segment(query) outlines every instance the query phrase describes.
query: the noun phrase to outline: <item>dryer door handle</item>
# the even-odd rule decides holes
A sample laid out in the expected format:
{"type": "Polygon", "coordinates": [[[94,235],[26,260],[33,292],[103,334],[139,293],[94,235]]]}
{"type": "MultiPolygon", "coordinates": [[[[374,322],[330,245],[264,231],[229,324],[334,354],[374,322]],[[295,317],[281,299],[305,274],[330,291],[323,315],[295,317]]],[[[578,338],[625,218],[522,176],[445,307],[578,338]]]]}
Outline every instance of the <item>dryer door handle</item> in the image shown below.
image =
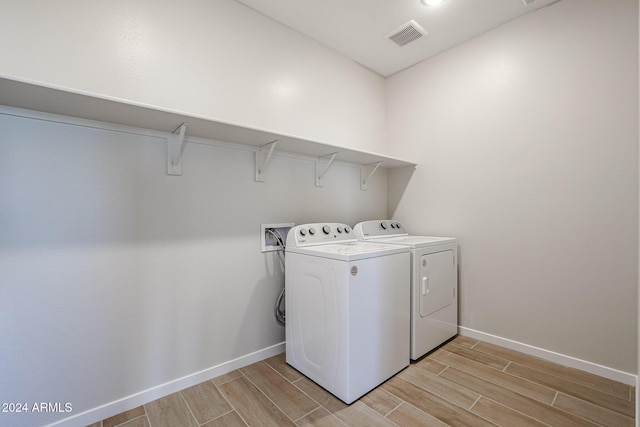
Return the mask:
{"type": "Polygon", "coordinates": [[[429,293],[429,279],[427,276],[423,276],[422,278],[421,287],[421,292],[422,296],[423,296],[429,293]]]}

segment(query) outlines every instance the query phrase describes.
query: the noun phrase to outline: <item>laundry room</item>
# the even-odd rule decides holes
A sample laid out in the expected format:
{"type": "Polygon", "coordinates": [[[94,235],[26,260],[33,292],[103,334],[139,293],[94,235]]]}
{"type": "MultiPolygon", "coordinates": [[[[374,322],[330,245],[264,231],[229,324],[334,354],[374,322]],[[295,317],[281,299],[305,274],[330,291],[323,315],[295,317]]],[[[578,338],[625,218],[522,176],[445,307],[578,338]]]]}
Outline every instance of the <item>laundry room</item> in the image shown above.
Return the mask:
{"type": "MultiPolygon", "coordinates": [[[[378,218],[399,221],[413,234],[457,238],[458,335],[505,346],[633,386],[638,376],[638,79],[638,0],[541,0],[545,5],[514,0],[526,13],[461,41],[424,60],[395,69],[376,70],[257,10],[250,0],[159,2],[120,0],[104,3],[69,0],[62,3],[8,0],[0,17],[0,388],[0,426],[86,426],[284,352],[285,329],[274,316],[274,306],[284,286],[285,271],[278,253],[261,251],[262,224],[357,223],[378,218]]],[[[401,8],[434,20],[448,8],[469,7],[478,0],[446,0],[440,9],[429,9],[416,0],[403,0],[401,8]]],[[[363,1],[343,2],[345,18],[369,12],[350,9],[363,1]]],[[[381,38],[394,28],[382,28],[381,38]]]]}

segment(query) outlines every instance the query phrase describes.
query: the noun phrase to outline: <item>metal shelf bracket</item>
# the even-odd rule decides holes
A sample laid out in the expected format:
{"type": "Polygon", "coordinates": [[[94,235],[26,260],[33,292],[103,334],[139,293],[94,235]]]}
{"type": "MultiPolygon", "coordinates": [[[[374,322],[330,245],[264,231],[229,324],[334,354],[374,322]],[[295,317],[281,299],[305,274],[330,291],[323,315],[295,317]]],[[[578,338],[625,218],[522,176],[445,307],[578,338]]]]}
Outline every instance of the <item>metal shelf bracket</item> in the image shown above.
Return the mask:
{"type": "Polygon", "coordinates": [[[273,153],[276,146],[277,146],[278,140],[275,140],[260,147],[255,153],[256,160],[255,165],[255,178],[256,182],[265,182],[264,173],[268,165],[272,158],[273,153]]]}
{"type": "Polygon", "coordinates": [[[323,187],[323,179],[326,174],[332,165],[336,156],[339,153],[335,152],[316,158],[316,179],[315,183],[316,187],[323,187]],[[323,160],[327,160],[326,162],[326,166],[323,166],[323,160]]]}
{"type": "Polygon", "coordinates": [[[184,122],[172,133],[167,140],[168,145],[167,158],[167,175],[180,176],[182,173],[182,157],[186,143],[185,136],[186,130],[188,123],[184,122]]]}
{"type": "Polygon", "coordinates": [[[381,161],[375,162],[366,164],[362,164],[360,168],[361,172],[361,177],[360,186],[362,191],[367,191],[367,183],[368,181],[378,169],[383,162],[381,161]]]}

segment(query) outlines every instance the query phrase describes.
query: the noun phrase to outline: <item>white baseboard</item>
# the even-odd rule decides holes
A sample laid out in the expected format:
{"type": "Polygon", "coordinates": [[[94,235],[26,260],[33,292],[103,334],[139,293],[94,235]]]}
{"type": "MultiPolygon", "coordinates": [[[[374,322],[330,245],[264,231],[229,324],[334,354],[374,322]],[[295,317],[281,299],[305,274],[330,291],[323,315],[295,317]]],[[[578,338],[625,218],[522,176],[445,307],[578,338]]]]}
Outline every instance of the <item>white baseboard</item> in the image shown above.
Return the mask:
{"type": "Polygon", "coordinates": [[[469,337],[514,350],[518,351],[525,354],[537,357],[569,367],[578,369],[593,374],[616,381],[632,386],[636,385],[637,379],[636,375],[611,368],[548,350],[494,335],[460,326],[459,325],[458,330],[460,335],[469,337]]]}
{"type": "Polygon", "coordinates": [[[83,427],[139,406],[189,387],[225,374],[281,353],[285,351],[285,342],[283,342],[266,348],[183,377],[154,387],[78,414],[51,424],[47,427],[83,427]]]}
{"type": "MultiPolygon", "coordinates": [[[[160,385],[59,421],[49,425],[48,427],[83,427],[184,389],[278,354],[285,351],[285,343],[283,342],[272,346],[160,385]]],[[[578,369],[632,386],[636,386],[639,380],[638,376],[611,368],[558,353],[498,336],[460,326],[458,330],[460,335],[480,340],[524,353],[566,366],[578,369]]]]}

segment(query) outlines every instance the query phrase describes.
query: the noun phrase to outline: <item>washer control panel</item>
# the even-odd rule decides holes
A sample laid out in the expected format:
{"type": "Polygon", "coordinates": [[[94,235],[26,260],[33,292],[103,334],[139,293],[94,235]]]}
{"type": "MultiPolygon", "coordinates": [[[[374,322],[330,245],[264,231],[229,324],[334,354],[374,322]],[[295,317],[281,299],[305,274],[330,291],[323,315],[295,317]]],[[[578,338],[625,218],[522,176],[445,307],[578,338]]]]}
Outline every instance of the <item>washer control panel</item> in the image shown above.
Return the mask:
{"type": "Polygon", "coordinates": [[[296,226],[290,229],[287,235],[286,243],[287,247],[298,247],[325,244],[351,242],[356,241],[356,237],[350,226],[340,223],[310,223],[296,226]]]}
{"type": "Polygon", "coordinates": [[[391,220],[371,220],[358,223],[354,228],[354,232],[359,239],[363,239],[387,236],[404,236],[409,234],[400,222],[391,220]]]}

